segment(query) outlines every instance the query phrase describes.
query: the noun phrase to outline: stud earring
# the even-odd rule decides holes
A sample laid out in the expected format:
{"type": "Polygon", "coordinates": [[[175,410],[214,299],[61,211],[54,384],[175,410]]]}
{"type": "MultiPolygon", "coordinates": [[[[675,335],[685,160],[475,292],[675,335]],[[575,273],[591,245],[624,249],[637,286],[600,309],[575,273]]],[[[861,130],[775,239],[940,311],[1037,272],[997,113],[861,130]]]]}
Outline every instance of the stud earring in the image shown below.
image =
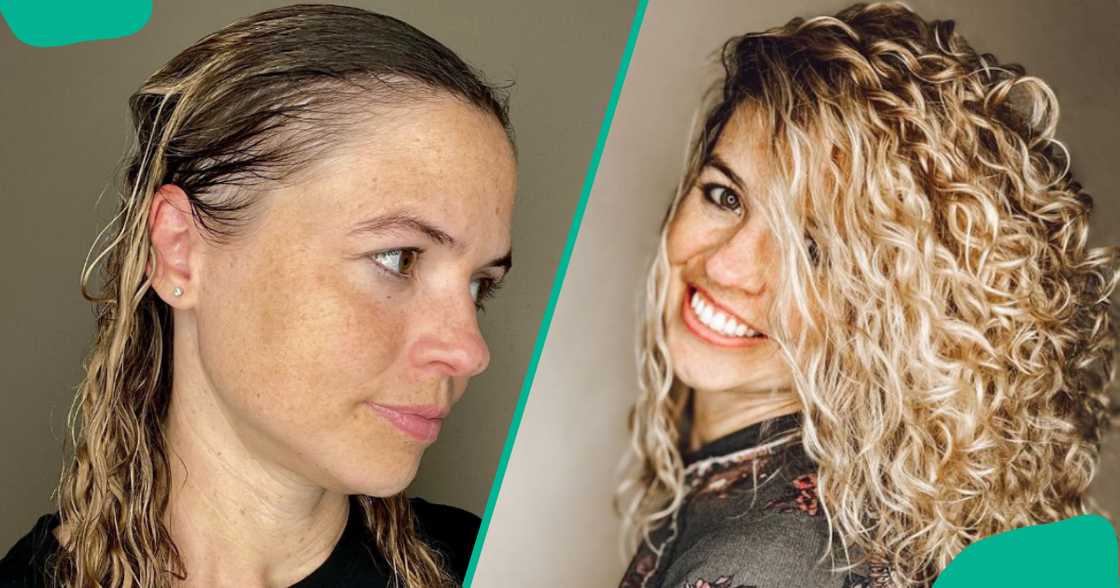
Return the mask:
{"type": "Polygon", "coordinates": [[[180,287],[176,286],[173,290],[172,294],[176,297],[181,297],[183,293],[183,289],[180,287]]]}

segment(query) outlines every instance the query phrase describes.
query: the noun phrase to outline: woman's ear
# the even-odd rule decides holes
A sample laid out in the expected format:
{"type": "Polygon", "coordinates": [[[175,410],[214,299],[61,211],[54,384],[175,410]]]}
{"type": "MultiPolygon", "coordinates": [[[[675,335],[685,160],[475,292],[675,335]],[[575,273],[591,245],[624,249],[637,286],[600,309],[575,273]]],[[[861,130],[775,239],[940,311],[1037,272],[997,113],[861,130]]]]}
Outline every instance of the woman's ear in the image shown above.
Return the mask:
{"type": "Polygon", "coordinates": [[[152,277],[152,287],[167,304],[176,308],[185,308],[193,305],[195,289],[194,274],[192,248],[196,242],[194,238],[196,230],[193,220],[190,202],[185,192],[175,184],[164,184],[155,193],[149,214],[148,228],[156,260],[155,269],[149,265],[148,270],[152,277]]]}

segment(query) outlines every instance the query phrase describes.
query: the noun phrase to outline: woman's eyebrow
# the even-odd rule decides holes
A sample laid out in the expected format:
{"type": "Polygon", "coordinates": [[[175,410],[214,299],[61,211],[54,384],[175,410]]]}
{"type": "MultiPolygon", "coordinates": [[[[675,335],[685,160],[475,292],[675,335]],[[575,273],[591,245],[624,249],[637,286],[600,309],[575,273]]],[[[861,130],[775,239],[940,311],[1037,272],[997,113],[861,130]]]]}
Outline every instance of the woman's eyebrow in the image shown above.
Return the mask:
{"type": "Polygon", "coordinates": [[[461,243],[441,228],[430,222],[408,213],[393,213],[386,215],[380,216],[360,222],[350,231],[351,235],[366,233],[379,233],[392,230],[403,229],[421,233],[434,242],[454,248],[461,248],[461,243]]]}
{"type": "Polygon", "coordinates": [[[502,256],[492,260],[483,265],[484,268],[495,267],[503,269],[503,276],[508,273],[512,266],[512,252],[511,250],[502,256]]]}
{"type": "Polygon", "coordinates": [[[738,187],[740,191],[746,191],[745,183],[739,175],[735,173],[725,161],[716,154],[711,154],[704,163],[704,167],[711,167],[717,170],[727,177],[738,187]]]}

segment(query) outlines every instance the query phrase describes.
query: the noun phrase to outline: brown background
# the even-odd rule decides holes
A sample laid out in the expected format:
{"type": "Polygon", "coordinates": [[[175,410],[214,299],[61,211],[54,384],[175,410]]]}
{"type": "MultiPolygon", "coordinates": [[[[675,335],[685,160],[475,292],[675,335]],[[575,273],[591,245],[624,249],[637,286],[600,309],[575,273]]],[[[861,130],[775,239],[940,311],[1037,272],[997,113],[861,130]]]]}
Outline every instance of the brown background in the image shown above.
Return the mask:
{"type": "MultiPolygon", "coordinates": [[[[0,261],[3,277],[0,304],[0,556],[41,514],[53,510],[49,496],[58,479],[66,415],[93,327],[91,308],[78,294],[79,271],[92,239],[117,208],[112,190],[95,206],[128,142],[127,97],[154,70],[197,39],[241,17],[291,1],[209,0],[202,2],[156,1],[151,21],[140,33],[124,39],[45,49],[22,46],[4,26],[0,32],[0,261]]],[[[481,319],[493,355],[490,370],[475,380],[425,459],[411,492],[438,502],[454,504],[482,514],[565,239],[593,150],[636,2],[486,0],[473,2],[388,0],[343,2],[399,17],[445,43],[496,82],[513,80],[512,117],[519,140],[521,182],[514,227],[515,270],[481,319]]]]}
{"type": "MultiPolygon", "coordinates": [[[[656,240],[657,228],[681,171],[688,123],[711,72],[701,67],[712,52],[730,36],[783,24],[792,17],[835,13],[852,2],[831,0],[705,1],[652,0],[649,6],[521,427],[477,573],[475,586],[616,586],[625,565],[618,554],[618,521],[611,508],[611,494],[617,482],[616,465],[626,445],[625,414],[636,393],[633,343],[639,287],[656,240]]],[[[1120,3],[1113,0],[1055,2],[1048,0],[919,0],[910,5],[927,18],[954,18],[975,48],[1021,64],[1053,86],[1063,107],[1059,135],[1070,149],[1075,173],[1096,199],[1093,243],[1120,243],[1120,176],[1114,147],[1120,124],[1116,98],[1120,89],[1120,3]]],[[[1120,515],[1120,437],[1113,434],[1093,493],[1106,507],[1120,515]]]]}

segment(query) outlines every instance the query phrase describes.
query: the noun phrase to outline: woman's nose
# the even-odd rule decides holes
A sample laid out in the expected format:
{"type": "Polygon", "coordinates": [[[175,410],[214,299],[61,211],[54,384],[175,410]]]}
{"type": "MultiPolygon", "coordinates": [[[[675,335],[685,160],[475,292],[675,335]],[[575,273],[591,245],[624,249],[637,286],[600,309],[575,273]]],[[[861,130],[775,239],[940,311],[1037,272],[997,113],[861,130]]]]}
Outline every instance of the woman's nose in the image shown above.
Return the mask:
{"type": "Polygon", "coordinates": [[[733,233],[729,233],[710,255],[705,262],[705,270],[709,278],[724,287],[743,290],[752,294],[761,294],[766,290],[768,277],[777,270],[776,261],[771,253],[770,237],[763,222],[747,222],[733,233]]]}
{"type": "Polygon", "coordinates": [[[410,359],[414,366],[425,375],[441,377],[472,377],[484,371],[488,365],[490,357],[488,348],[479,329],[472,301],[468,314],[457,308],[453,311],[446,313],[432,313],[424,318],[425,330],[413,343],[410,359]]]}

